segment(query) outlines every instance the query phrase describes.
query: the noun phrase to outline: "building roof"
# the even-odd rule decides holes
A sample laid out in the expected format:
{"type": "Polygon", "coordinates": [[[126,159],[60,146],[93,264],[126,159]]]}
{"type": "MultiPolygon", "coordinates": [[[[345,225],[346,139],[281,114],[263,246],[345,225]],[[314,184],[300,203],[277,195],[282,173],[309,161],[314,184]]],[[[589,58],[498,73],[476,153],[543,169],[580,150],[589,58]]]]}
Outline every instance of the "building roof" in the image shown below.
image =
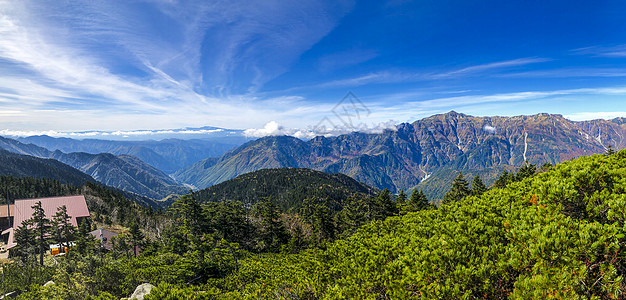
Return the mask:
{"type": "Polygon", "coordinates": [[[64,205],[66,206],[68,215],[71,217],[70,222],[73,226],[78,226],[76,218],[83,217],[89,217],[89,211],[87,207],[85,198],[82,194],[75,196],[54,197],[44,198],[15,200],[14,217],[13,227],[16,228],[20,226],[22,222],[31,218],[34,211],[32,207],[38,202],[41,202],[43,208],[48,219],[52,220],[57,211],[58,208],[64,205]]]}
{"type": "Polygon", "coordinates": [[[8,213],[9,212],[10,212],[10,216],[14,216],[14,204],[9,204],[8,206],[5,204],[0,204],[0,218],[5,218],[9,216],[8,213]]]}
{"type": "Polygon", "coordinates": [[[68,215],[70,216],[70,223],[74,226],[78,226],[77,218],[90,216],[86,203],[85,197],[81,194],[76,196],[53,197],[45,198],[25,199],[17,200],[15,201],[13,211],[10,211],[14,217],[13,227],[3,232],[3,234],[9,233],[7,249],[9,249],[15,246],[14,237],[14,233],[17,228],[21,226],[22,222],[31,218],[34,211],[33,207],[37,202],[41,202],[47,219],[52,220],[59,207],[66,206],[68,215]]]}
{"type": "Polygon", "coordinates": [[[112,242],[111,238],[118,235],[119,234],[105,229],[96,229],[98,230],[91,231],[90,234],[92,235],[102,243],[104,238],[105,239],[106,239],[103,245],[107,250],[111,250],[112,248],[112,242]]]}

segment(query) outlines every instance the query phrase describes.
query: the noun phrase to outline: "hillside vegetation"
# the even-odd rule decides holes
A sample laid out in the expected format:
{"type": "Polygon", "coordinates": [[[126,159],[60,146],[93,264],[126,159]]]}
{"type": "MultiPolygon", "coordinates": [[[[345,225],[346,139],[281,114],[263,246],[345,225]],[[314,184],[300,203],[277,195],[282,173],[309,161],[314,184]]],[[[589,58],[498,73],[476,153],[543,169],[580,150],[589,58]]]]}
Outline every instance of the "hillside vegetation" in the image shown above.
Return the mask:
{"type": "Polygon", "coordinates": [[[298,211],[306,198],[319,198],[326,199],[331,205],[333,210],[340,210],[346,199],[353,195],[364,196],[371,196],[377,193],[377,190],[342,174],[332,174],[301,168],[280,168],[276,169],[265,169],[241,175],[235,178],[194,193],[197,200],[201,202],[216,202],[230,200],[239,201],[245,204],[254,204],[269,196],[284,211],[298,211]]]}
{"type": "MultiPolygon", "coordinates": [[[[176,220],[153,245],[160,245],[138,257],[121,258],[111,255],[70,256],[55,267],[36,268],[29,274],[40,274],[27,289],[21,284],[21,299],[89,297],[104,299],[129,295],[137,284],[147,281],[158,286],[145,299],[471,299],[479,298],[496,299],[620,299],[626,297],[626,244],[626,150],[615,154],[595,155],[566,162],[533,175],[533,165],[513,176],[501,176],[498,187],[481,195],[449,200],[437,209],[420,208],[413,212],[389,206],[389,193],[383,190],[373,201],[364,200],[358,205],[347,205],[335,218],[309,224],[324,234],[326,226],[345,224],[370,216],[362,226],[337,240],[298,250],[297,234],[286,233],[285,223],[272,202],[266,199],[254,206],[249,217],[239,201],[228,201],[202,207],[193,197],[185,196],[175,202],[171,213],[176,220]],[[253,240],[241,234],[246,226],[254,226],[253,240]],[[57,285],[45,287],[40,285],[53,278],[57,285]]],[[[322,206],[310,203],[301,211],[303,219],[314,220],[305,216],[326,215],[322,206]]],[[[8,270],[15,272],[19,264],[14,264],[8,270]]],[[[403,207],[402,201],[398,199],[396,205],[403,207]]]]}
{"type": "MultiPolygon", "coordinates": [[[[131,155],[115,155],[108,153],[92,154],[81,152],[64,153],[58,150],[53,152],[33,144],[25,144],[13,139],[0,137],[0,148],[10,152],[22,155],[22,162],[31,156],[30,160],[46,161],[48,165],[68,165],[85,173],[84,177],[92,178],[106,185],[114,187],[143,196],[158,200],[162,199],[172,194],[177,195],[184,194],[187,189],[161,171],[131,155]]],[[[50,167],[29,168],[24,174],[13,172],[10,164],[0,168],[1,175],[22,176],[31,176],[39,178],[45,177],[65,181],[72,179],[74,184],[81,185],[85,182],[78,182],[74,179],[77,175],[69,174],[67,170],[63,169],[63,173],[56,174],[50,167]]],[[[0,157],[8,155],[3,151],[0,157]]]]}
{"type": "Polygon", "coordinates": [[[333,299],[401,299],[414,298],[418,299],[501,298],[524,299],[554,298],[561,299],[616,299],[625,297],[626,289],[623,279],[626,274],[624,225],[626,220],[626,150],[610,156],[596,155],[564,163],[549,171],[519,182],[511,183],[504,189],[495,189],[478,197],[470,196],[461,201],[442,206],[436,210],[422,211],[371,223],[349,238],[335,242],[324,251],[312,251],[290,256],[255,256],[243,261],[240,269],[222,282],[224,290],[240,297],[269,297],[273,295],[333,299]]]}
{"type": "Polygon", "coordinates": [[[53,159],[47,159],[26,155],[17,154],[0,149],[0,175],[20,177],[48,178],[59,182],[79,186],[88,182],[95,182],[94,178],[70,166],[53,159]]]}

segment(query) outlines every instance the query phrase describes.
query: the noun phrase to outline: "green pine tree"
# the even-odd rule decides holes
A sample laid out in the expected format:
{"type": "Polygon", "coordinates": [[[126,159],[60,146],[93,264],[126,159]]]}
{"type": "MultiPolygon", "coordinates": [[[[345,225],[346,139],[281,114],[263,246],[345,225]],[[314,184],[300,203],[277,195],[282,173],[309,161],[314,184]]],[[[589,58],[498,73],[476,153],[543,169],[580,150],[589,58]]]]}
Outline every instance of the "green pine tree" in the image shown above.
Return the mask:
{"type": "Polygon", "coordinates": [[[504,169],[496,180],[493,185],[494,188],[505,188],[508,184],[508,183],[512,181],[512,175],[507,171],[505,170],[504,169]]]}
{"type": "Polygon", "coordinates": [[[485,192],[487,191],[487,187],[486,187],[481,179],[478,175],[476,175],[473,180],[472,183],[471,194],[475,196],[477,196],[481,195],[485,192]]]}
{"type": "Polygon", "coordinates": [[[39,256],[40,265],[44,266],[43,265],[43,259],[44,255],[49,249],[50,236],[49,235],[51,231],[51,222],[46,217],[46,215],[40,200],[32,207],[34,211],[31,218],[31,223],[33,230],[35,234],[34,239],[34,243],[36,246],[39,256]]]}
{"type": "Polygon", "coordinates": [[[69,248],[69,242],[73,240],[75,235],[76,229],[70,222],[71,218],[67,213],[67,209],[65,204],[57,209],[57,212],[52,220],[54,225],[53,230],[54,238],[59,245],[60,243],[61,251],[64,252],[65,248],[69,248]]]}
{"type": "Polygon", "coordinates": [[[266,197],[259,202],[255,204],[252,210],[253,216],[259,220],[258,226],[259,238],[259,242],[256,247],[261,251],[266,252],[278,252],[283,244],[287,243],[289,239],[288,233],[284,225],[280,219],[281,213],[270,197],[266,197]]]}
{"type": "Polygon", "coordinates": [[[129,228],[130,240],[133,248],[134,256],[137,257],[137,252],[138,248],[142,248],[144,245],[145,240],[145,236],[141,230],[136,222],[133,222],[129,228]]]}
{"type": "Polygon", "coordinates": [[[471,191],[468,186],[470,186],[464,178],[462,172],[459,172],[458,176],[454,180],[450,189],[446,194],[442,200],[442,204],[450,204],[461,200],[466,196],[470,195],[471,191]]]}

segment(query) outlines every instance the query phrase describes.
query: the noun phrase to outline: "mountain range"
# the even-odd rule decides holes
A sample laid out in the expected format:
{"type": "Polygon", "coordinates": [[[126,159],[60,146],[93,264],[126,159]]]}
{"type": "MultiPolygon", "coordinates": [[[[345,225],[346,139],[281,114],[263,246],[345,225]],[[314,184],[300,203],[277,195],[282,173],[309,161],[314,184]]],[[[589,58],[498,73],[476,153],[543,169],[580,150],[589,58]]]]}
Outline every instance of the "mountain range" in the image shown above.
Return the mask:
{"type": "Polygon", "coordinates": [[[60,162],[54,159],[47,159],[13,153],[0,148],[0,174],[19,178],[23,177],[46,178],[56,180],[64,184],[69,184],[75,186],[81,186],[88,182],[95,182],[96,180],[90,176],[78,170],[60,162]]]}
{"type": "Polygon", "coordinates": [[[161,199],[173,194],[184,194],[189,190],[160,170],[131,155],[115,155],[108,153],[93,154],[82,152],[65,153],[59,150],[53,151],[31,144],[25,144],[16,140],[0,137],[0,148],[14,153],[41,158],[53,159],[77,169],[92,177],[96,180],[107,185],[154,199],[161,199]]]}
{"type": "Polygon", "coordinates": [[[626,147],[626,121],[622,118],[610,120],[572,121],[556,114],[540,114],[529,116],[501,117],[476,117],[451,111],[445,114],[436,115],[413,122],[399,124],[396,130],[388,130],[380,134],[353,133],[334,137],[319,137],[306,141],[287,136],[270,136],[249,142],[224,154],[218,159],[212,158],[200,161],[188,168],[175,172],[174,177],[180,181],[202,188],[214,185],[242,174],[260,169],[285,167],[308,168],[331,173],[343,173],[357,180],[378,188],[387,188],[394,192],[401,189],[424,188],[428,185],[429,197],[440,198],[458,170],[470,175],[481,175],[486,183],[491,184],[501,170],[518,168],[526,162],[538,164],[549,163],[553,164],[579,156],[604,152],[610,144],[615,150],[626,147]]]}
{"type": "Polygon", "coordinates": [[[221,136],[208,139],[193,139],[189,140],[175,139],[131,141],[119,141],[96,139],[84,139],[80,140],[68,138],[56,138],[44,135],[40,136],[20,137],[14,139],[26,144],[31,143],[52,151],[59,150],[66,153],[77,152],[84,152],[92,154],[109,153],[117,155],[131,155],[140,159],[144,162],[168,174],[189,166],[198,161],[210,157],[219,157],[227,151],[249,140],[242,136],[221,136]]]}

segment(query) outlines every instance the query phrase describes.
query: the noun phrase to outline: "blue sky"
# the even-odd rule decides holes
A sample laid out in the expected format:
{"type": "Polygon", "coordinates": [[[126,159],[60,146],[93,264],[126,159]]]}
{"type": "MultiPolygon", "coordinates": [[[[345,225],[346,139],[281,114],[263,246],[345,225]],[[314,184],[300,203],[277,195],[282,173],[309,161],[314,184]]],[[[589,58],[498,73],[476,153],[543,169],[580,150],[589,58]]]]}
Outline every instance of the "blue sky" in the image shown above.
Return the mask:
{"type": "Polygon", "coordinates": [[[353,129],[374,130],[452,110],[478,116],[559,113],[576,120],[626,116],[626,1],[433,1],[174,1],[0,1],[0,133],[41,133],[98,130],[148,130],[211,126],[249,130],[253,136],[281,132],[305,136],[319,129],[320,122],[328,121],[337,133],[353,129]],[[353,115],[350,124],[343,122],[337,108],[345,110],[346,102],[336,105],[351,91],[362,111],[353,115]]]}

